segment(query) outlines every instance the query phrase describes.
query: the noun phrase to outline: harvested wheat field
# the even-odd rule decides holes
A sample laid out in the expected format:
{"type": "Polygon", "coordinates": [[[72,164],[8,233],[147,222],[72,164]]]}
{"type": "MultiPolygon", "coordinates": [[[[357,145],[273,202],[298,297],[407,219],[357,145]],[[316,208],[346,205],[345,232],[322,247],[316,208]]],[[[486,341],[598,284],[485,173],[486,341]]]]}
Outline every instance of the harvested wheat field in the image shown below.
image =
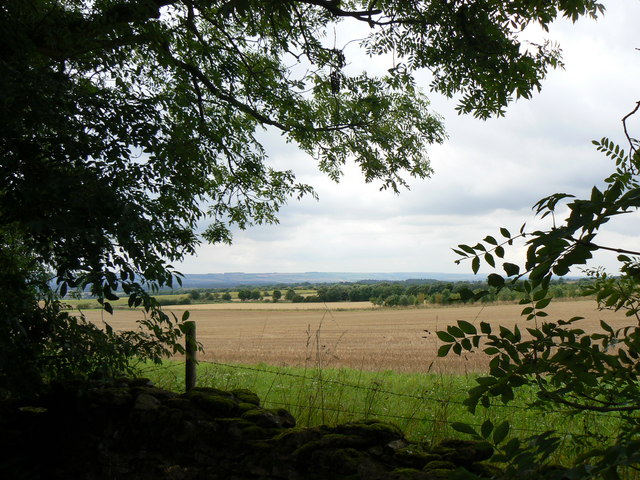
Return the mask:
{"type": "MultiPolygon", "coordinates": [[[[523,330],[527,323],[519,315],[522,305],[483,305],[431,308],[375,308],[361,309],[371,304],[339,304],[327,304],[328,309],[323,305],[304,304],[305,310],[298,304],[264,304],[271,308],[258,309],[262,304],[253,304],[248,307],[253,309],[225,308],[225,304],[182,307],[165,307],[180,316],[186,308],[191,312],[190,319],[197,322],[197,337],[204,347],[200,360],[227,363],[257,364],[262,362],[275,365],[298,366],[347,367],[368,370],[391,370],[407,372],[425,372],[461,373],[481,371],[486,367],[487,359],[481,354],[437,358],[436,353],[439,342],[434,332],[462,319],[477,324],[482,321],[497,325],[513,326],[517,322],[523,330]]],[[[617,327],[633,324],[634,320],[610,311],[596,311],[594,300],[554,302],[546,310],[551,320],[568,319],[574,316],[586,317],[579,325],[587,331],[598,329],[600,318],[617,327]]],[[[116,329],[134,328],[136,319],[141,317],[141,311],[116,310],[113,317],[104,313],[104,318],[116,329]]],[[[101,322],[101,311],[88,311],[85,316],[92,321],[101,322]]]]}

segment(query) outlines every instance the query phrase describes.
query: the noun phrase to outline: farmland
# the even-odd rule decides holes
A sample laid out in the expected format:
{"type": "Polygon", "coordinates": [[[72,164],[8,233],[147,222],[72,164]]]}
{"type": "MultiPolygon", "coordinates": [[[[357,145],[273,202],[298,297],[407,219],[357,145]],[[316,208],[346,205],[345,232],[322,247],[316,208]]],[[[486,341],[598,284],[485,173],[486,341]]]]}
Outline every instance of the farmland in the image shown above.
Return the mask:
{"type": "MultiPolygon", "coordinates": [[[[197,322],[198,338],[205,350],[199,357],[205,361],[250,364],[264,363],[280,366],[312,366],[330,368],[344,367],[376,371],[391,370],[402,372],[465,373],[482,371],[486,365],[486,358],[480,354],[458,357],[436,358],[438,343],[435,331],[462,319],[476,324],[481,321],[510,326],[517,323],[523,328],[526,322],[518,316],[523,306],[513,304],[412,308],[386,308],[374,307],[368,302],[346,302],[327,304],[272,304],[266,303],[244,304],[240,303],[165,307],[179,315],[187,308],[191,313],[191,319],[197,322]]],[[[597,311],[593,300],[552,302],[547,311],[551,319],[567,319],[574,316],[586,317],[580,324],[587,331],[597,329],[600,318],[617,327],[631,324],[633,320],[611,311],[597,311]]],[[[143,314],[135,310],[116,310],[113,317],[96,310],[84,312],[89,320],[100,323],[103,319],[116,329],[134,328],[136,320],[143,314]]]]}

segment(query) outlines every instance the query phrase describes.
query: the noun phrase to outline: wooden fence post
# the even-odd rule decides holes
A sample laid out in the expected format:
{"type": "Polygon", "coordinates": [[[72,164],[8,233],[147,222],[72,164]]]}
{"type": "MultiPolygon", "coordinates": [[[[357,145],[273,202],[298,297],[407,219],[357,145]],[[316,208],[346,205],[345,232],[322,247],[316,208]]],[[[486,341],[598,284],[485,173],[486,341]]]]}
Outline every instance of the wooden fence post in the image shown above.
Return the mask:
{"type": "Polygon", "coordinates": [[[187,321],[185,324],[185,347],[186,353],[185,388],[187,392],[194,388],[196,384],[196,368],[197,360],[196,355],[197,351],[196,328],[195,321],[187,321]]]}

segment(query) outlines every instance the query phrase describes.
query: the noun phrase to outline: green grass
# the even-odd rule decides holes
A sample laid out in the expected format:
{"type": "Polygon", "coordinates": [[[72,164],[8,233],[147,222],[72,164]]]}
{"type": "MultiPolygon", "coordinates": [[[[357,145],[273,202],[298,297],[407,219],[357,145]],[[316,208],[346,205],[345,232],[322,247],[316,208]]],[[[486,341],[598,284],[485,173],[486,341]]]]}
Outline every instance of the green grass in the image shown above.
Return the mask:
{"type": "MultiPolygon", "coordinates": [[[[557,430],[564,440],[562,455],[554,460],[563,463],[579,454],[586,439],[582,437],[588,430],[598,432],[606,436],[615,436],[618,425],[615,417],[591,414],[569,417],[565,411],[545,412],[528,408],[526,403],[534,398],[532,392],[521,392],[515,401],[506,406],[498,402],[489,409],[479,408],[474,416],[462,404],[468,389],[475,385],[474,375],[412,374],[391,372],[369,372],[347,369],[329,369],[277,367],[263,364],[252,366],[211,364],[203,363],[198,366],[198,386],[208,386],[223,389],[247,388],[258,394],[264,406],[269,408],[284,407],[292,413],[301,427],[323,424],[332,425],[365,418],[376,418],[394,423],[400,427],[411,440],[434,443],[446,438],[465,437],[451,428],[452,422],[465,422],[478,427],[488,418],[495,424],[508,419],[512,427],[512,433],[523,438],[548,430],[557,430]]],[[[162,387],[178,391],[184,390],[184,365],[180,363],[168,363],[161,367],[146,367],[142,373],[162,387]]]]}

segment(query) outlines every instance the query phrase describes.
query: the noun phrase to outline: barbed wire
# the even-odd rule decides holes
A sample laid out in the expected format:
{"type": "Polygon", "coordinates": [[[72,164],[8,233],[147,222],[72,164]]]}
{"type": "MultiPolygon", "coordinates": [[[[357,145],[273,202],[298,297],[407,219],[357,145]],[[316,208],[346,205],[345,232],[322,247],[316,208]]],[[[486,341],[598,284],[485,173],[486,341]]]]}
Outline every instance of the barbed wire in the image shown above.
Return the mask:
{"type": "MultiPolygon", "coordinates": [[[[289,402],[282,402],[264,399],[264,403],[273,406],[290,408],[297,408],[301,410],[320,410],[328,412],[386,419],[400,420],[412,422],[428,422],[432,424],[442,424],[453,428],[453,424],[459,423],[451,420],[429,418],[422,416],[410,416],[394,414],[375,410],[362,411],[353,409],[344,409],[328,405],[323,401],[321,406],[311,405],[305,405],[289,402]]],[[[463,402],[447,399],[438,399],[428,396],[420,396],[380,389],[376,387],[372,388],[362,385],[356,385],[329,379],[322,379],[322,383],[330,383],[351,388],[370,391],[377,393],[386,393],[393,396],[432,401],[439,403],[454,404],[464,406],[463,402]]],[[[233,369],[252,371],[297,378],[307,380],[317,380],[317,378],[293,373],[258,368],[242,365],[238,365],[209,361],[201,361],[200,363],[218,366],[233,369]]],[[[593,439],[593,434],[586,434],[553,430],[553,434],[566,438],[572,437],[593,439]]],[[[511,426],[511,431],[530,435],[542,433],[540,429],[534,429],[511,426]]],[[[522,410],[527,410],[525,406],[494,404],[488,408],[501,407],[522,410]]],[[[481,423],[462,422],[477,429],[483,427],[481,423]]],[[[599,435],[602,439],[614,440],[615,436],[599,435]]],[[[158,370],[164,368],[161,366],[148,367],[148,370],[158,370]]],[[[566,410],[555,410],[550,413],[566,413],[566,410]]],[[[186,362],[176,362],[173,366],[181,366],[186,362]]]]}
{"type": "MultiPolygon", "coordinates": [[[[363,412],[352,410],[345,410],[323,405],[322,409],[328,411],[339,413],[347,413],[355,415],[361,415],[367,417],[389,418],[391,419],[413,421],[430,422],[436,424],[445,424],[451,426],[456,423],[461,423],[453,421],[441,419],[435,419],[423,417],[409,417],[405,416],[373,411],[363,412]]],[[[293,407],[304,409],[310,409],[314,407],[305,405],[301,405],[290,403],[270,401],[264,401],[274,406],[293,407]]],[[[576,437],[593,439],[593,434],[585,434],[566,432],[560,432],[553,430],[554,434],[565,437],[576,437]]],[[[533,434],[540,434],[541,430],[510,426],[511,431],[533,434]]],[[[467,425],[478,428],[482,428],[482,424],[477,423],[463,422],[467,425]]],[[[606,438],[612,440],[616,437],[601,435],[601,438],[606,438]]]]}
{"type": "MultiPolygon", "coordinates": [[[[450,404],[462,406],[466,408],[468,406],[462,401],[456,400],[449,398],[445,399],[423,394],[416,395],[388,390],[381,387],[348,383],[337,380],[322,378],[322,383],[336,385],[343,387],[348,388],[403,398],[407,398],[420,401],[429,401],[441,404],[450,404]]],[[[276,376],[283,376],[295,378],[307,381],[318,381],[318,376],[308,376],[294,373],[242,365],[211,361],[199,361],[200,364],[207,364],[231,369],[251,371],[269,374],[276,376]]],[[[498,408],[522,411],[531,408],[527,406],[498,403],[490,403],[488,406],[479,405],[484,409],[494,409],[498,408]]],[[[568,414],[575,413],[575,410],[559,409],[547,409],[545,413],[558,414],[568,414]]],[[[619,418],[619,416],[612,413],[602,412],[588,412],[589,415],[606,417],[611,418],[619,418]]],[[[184,365],[186,362],[178,362],[173,365],[184,365]]],[[[466,393],[466,390],[460,390],[460,393],[466,393]]],[[[311,370],[316,370],[313,366],[311,370]]]]}

